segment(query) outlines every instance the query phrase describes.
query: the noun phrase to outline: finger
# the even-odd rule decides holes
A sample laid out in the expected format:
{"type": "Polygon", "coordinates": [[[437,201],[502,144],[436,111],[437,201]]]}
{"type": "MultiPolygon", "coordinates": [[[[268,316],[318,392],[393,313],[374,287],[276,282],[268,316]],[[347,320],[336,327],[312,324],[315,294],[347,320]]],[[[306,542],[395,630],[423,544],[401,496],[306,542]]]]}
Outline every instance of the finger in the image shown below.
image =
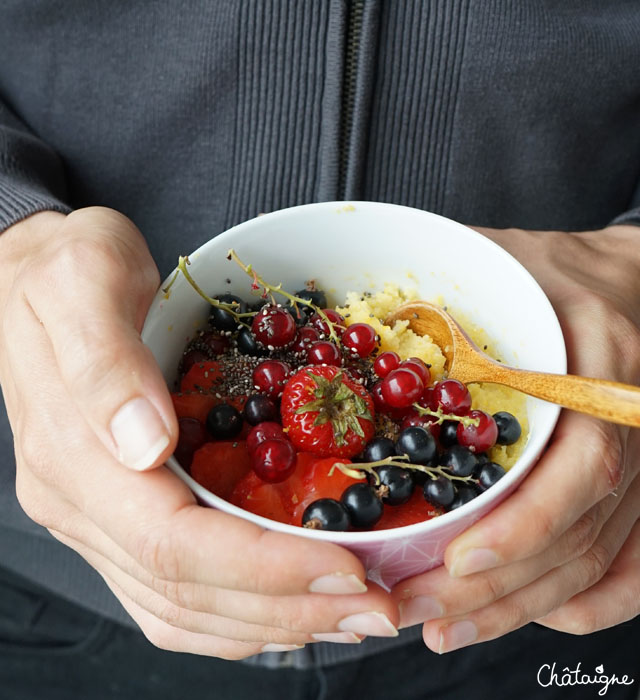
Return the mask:
{"type": "Polygon", "coordinates": [[[628,538],[604,577],[592,587],[574,596],[561,606],[535,621],[545,626],[563,632],[582,635],[587,634],[625,622],[640,614],[640,520],[634,526],[628,538]]]}
{"type": "Polygon", "coordinates": [[[601,580],[632,530],[637,520],[637,505],[640,494],[640,481],[636,479],[626,498],[603,527],[600,535],[592,547],[580,557],[549,572],[534,582],[498,600],[493,604],[464,616],[429,622],[425,624],[423,635],[426,643],[431,649],[443,653],[474,643],[494,639],[542,617],[565,603],[577,593],[589,589],[601,580]]]}
{"type": "MultiPolygon", "coordinates": [[[[172,581],[187,581],[269,595],[293,595],[310,592],[332,594],[362,593],[366,591],[364,566],[352,553],[334,544],[263,530],[250,522],[212,509],[196,506],[193,493],[165,467],[145,473],[121,469],[96,438],[73,406],[68,405],[63,387],[52,372],[43,367],[26,368],[17,363],[13,369],[20,381],[47,388],[47,411],[42,411],[39,402],[26,402],[22,412],[22,423],[16,433],[16,453],[38,477],[53,486],[156,578],[172,581]],[[57,450],[51,451],[51,436],[55,436],[57,450]],[[69,477],[70,465],[83,465],[73,470],[73,478],[69,477]]],[[[23,506],[32,519],[46,527],[60,527],[56,510],[35,497],[30,504],[28,489],[23,489],[23,506]]]]}
{"type": "Polygon", "coordinates": [[[68,215],[57,247],[48,247],[46,260],[40,259],[25,271],[24,298],[32,310],[35,322],[41,322],[51,343],[56,363],[66,388],[84,418],[105,446],[126,466],[136,469],[145,469],[159,464],[170,454],[177,437],[177,425],[168,391],[161,373],[149,349],[141,342],[140,333],[144,318],[159,283],[158,274],[141,234],[128,219],[108,209],[89,209],[68,215]]]}
{"type": "MultiPolygon", "coordinates": [[[[81,513],[76,511],[75,517],[68,514],[64,520],[64,532],[50,528],[51,533],[83,556],[93,567],[106,573],[129,592],[132,587],[124,585],[121,573],[125,574],[141,584],[147,591],[144,598],[133,596],[139,604],[161,617],[170,614],[173,620],[180,610],[184,611],[186,626],[193,631],[219,632],[217,616],[263,627],[272,627],[284,631],[311,634],[348,632],[353,628],[359,634],[382,636],[395,636],[395,630],[389,619],[397,619],[397,610],[387,594],[376,584],[370,583],[368,593],[351,596],[333,596],[320,594],[292,596],[266,596],[189,583],[168,581],[155,578],[139,565],[81,513]],[[206,614],[202,619],[186,617],[188,612],[206,614]],[[157,597],[144,604],[152,591],[157,597]]],[[[359,641],[353,632],[344,636],[350,641],[359,641]]]]}
{"type": "Polygon", "coordinates": [[[136,603],[112,580],[108,576],[101,574],[107,585],[119,600],[125,609],[137,624],[150,643],[163,650],[181,652],[214,657],[229,660],[241,660],[265,651],[285,651],[289,648],[279,649],[275,648],[271,645],[263,645],[253,642],[241,642],[204,634],[196,633],[174,627],[154,616],[136,603]]]}
{"type": "Polygon", "coordinates": [[[524,560],[461,577],[452,578],[444,566],[402,581],[391,592],[399,607],[401,614],[400,627],[407,627],[439,617],[459,615],[480,609],[539,578],[549,571],[582,555],[594,544],[604,525],[625,496],[625,491],[620,488],[615,496],[611,494],[594,506],[582,516],[552,545],[542,552],[524,560]]]}
{"type": "Polygon", "coordinates": [[[525,559],[548,548],[586,512],[596,503],[619,486],[623,475],[624,445],[619,427],[571,412],[564,412],[548,450],[514,494],[449,545],[445,553],[445,564],[452,576],[462,576],[525,559]]]}
{"type": "Polygon", "coordinates": [[[52,535],[81,555],[92,567],[108,577],[135,603],[158,619],[173,627],[189,631],[245,642],[288,644],[302,645],[312,640],[310,635],[283,629],[247,623],[228,617],[190,610],[176,605],[139,581],[127,574],[94,550],[67,536],[54,530],[50,530],[52,535]]]}

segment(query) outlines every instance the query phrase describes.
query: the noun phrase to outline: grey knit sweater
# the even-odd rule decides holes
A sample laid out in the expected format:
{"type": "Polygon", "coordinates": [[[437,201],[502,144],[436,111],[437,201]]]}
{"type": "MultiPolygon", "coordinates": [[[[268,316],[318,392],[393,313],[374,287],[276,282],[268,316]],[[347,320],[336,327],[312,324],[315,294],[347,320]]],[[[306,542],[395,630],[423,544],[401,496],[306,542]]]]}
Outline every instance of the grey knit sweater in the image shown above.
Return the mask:
{"type": "MultiPolygon", "coordinates": [[[[68,210],[89,205],[110,206],[128,215],[143,231],[163,276],[173,267],[178,254],[192,249],[223,230],[258,213],[307,202],[338,199],[380,200],[419,207],[474,225],[567,230],[597,229],[614,221],[640,224],[640,2],[631,0],[197,0],[185,3],[151,0],[1,0],[0,5],[0,230],[40,209],[68,210]]],[[[5,415],[0,418],[0,563],[114,619],[131,622],[96,574],[22,514],[15,498],[13,448],[5,415]]],[[[285,657],[296,665],[334,663],[417,637],[418,627],[395,640],[367,640],[360,646],[317,644],[285,657]]]]}

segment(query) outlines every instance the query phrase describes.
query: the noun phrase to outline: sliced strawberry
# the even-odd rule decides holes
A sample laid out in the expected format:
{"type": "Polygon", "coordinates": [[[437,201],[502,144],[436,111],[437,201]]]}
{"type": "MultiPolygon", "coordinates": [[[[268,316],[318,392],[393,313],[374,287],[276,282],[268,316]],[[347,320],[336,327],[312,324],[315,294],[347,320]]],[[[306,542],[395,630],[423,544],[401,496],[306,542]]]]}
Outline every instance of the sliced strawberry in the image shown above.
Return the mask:
{"type": "Polygon", "coordinates": [[[207,416],[212,407],[221,401],[211,394],[203,394],[196,392],[188,392],[186,393],[172,393],[171,396],[176,414],[178,418],[194,418],[205,424],[207,416]]]}
{"type": "Polygon", "coordinates": [[[425,501],[421,488],[416,488],[411,498],[406,504],[399,506],[393,506],[385,505],[382,517],[374,527],[373,530],[382,530],[405,526],[425,521],[441,514],[441,511],[425,501]]]}
{"type": "MultiPolygon", "coordinates": [[[[361,480],[345,474],[337,468],[333,468],[336,463],[351,465],[350,460],[332,457],[319,459],[316,455],[315,459],[307,459],[301,465],[301,469],[289,480],[297,478],[297,484],[294,480],[291,486],[296,489],[290,498],[292,509],[292,522],[300,526],[303,512],[310,503],[321,498],[331,498],[339,501],[346,488],[361,480]]],[[[357,469],[357,464],[352,466],[357,469]]]]}
{"type": "Polygon", "coordinates": [[[204,393],[215,391],[216,387],[220,385],[223,378],[223,374],[219,362],[215,361],[207,361],[194,364],[181,380],[180,387],[181,392],[187,392],[194,391],[204,393]]]}
{"type": "Polygon", "coordinates": [[[280,522],[290,523],[290,515],[284,508],[281,490],[283,484],[272,484],[262,481],[253,471],[249,471],[235,486],[228,498],[229,502],[254,514],[280,522]]]}
{"type": "Polygon", "coordinates": [[[251,462],[244,440],[237,441],[222,441],[208,442],[195,452],[193,458],[191,466],[191,475],[197,482],[216,495],[228,500],[236,484],[251,471],[251,462]]]}

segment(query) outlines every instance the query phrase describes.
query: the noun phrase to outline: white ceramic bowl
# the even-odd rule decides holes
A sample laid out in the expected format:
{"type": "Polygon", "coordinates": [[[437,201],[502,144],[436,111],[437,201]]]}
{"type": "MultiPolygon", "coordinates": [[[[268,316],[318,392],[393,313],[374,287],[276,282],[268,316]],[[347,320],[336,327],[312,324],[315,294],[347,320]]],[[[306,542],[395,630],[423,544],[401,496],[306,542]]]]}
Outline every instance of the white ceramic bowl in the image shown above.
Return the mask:
{"type": "MultiPolygon", "coordinates": [[[[282,283],[288,291],[301,288],[306,280],[315,279],[337,302],[342,302],[347,291],[373,290],[388,282],[417,287],[423,299],[444,298],[447,303],[477,321],[496,342],[505,363],[528,369],[559,373],[567,371],[563,336],[551,304],[530,274],[510,255],[480,234],[441,216],[401,206],[366,202],[330,202],[300,206],[264,215],[237,226],[209,241],[190,255],[190,273],[208,293],[231,292],[248,299],[249,279],[239,267],[225,258],[229,248],[234,248],[243,261],[252,263],[266,280],[282,283]]],[[[268,520],[235,507],[198,485],[171,457],[167,466],[192,489],[202,503],[251,521],[263,527],[304,537],[335,542],[353,551],[365,564],[370,578],[389,588],[402,579],[440,565],[447,544],[510,494],[527,474],[543,450],[557,422],[559,407],[528,398],[530,434],[521,458],[496,485],[463,507],[423,523],[385,531],[337,533],[309,530],[268,520]]],[[[169,385],[173,386],[181,351],[208,317],[209,306],[180,275],[167,298],[159,291],[151,307],[143,331],[143,339],[151,349],[169,385]]]]}

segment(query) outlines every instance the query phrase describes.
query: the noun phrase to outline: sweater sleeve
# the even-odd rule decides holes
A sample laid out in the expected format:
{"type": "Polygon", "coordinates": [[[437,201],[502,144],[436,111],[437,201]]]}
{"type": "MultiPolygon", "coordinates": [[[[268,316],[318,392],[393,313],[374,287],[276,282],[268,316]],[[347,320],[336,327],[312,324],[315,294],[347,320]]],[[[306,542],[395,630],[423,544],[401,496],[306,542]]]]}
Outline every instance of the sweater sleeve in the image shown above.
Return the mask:
{"type": "Polygon", "coordinates": [[[36,212],[44,210],[52,210],[68,213],[71,209],[66,202],[66,186],[62,162],[56,153],[32,133],[8,107],[0,99],[0,232],[17,222],[36,212]]]}
{"type": "Polygon", "coordinates": [[[630,209],[616,217],[613,221],[610,222],[610,225],[635,225],[640,226],[640,182],[639,182],[632,200],[630,209]]]}

